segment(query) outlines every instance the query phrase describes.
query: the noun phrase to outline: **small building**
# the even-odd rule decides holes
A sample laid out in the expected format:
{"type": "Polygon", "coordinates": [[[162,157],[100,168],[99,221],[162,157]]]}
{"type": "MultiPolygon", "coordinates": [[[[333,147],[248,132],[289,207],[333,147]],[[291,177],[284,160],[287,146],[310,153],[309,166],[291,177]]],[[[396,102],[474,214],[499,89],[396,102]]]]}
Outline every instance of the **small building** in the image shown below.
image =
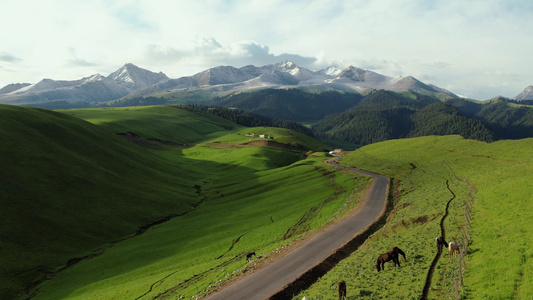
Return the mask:
{"type": "Polygon", "coordinates": [[[272,137],[270,135],[266,134],[261,134],[260,133],[259,138],[263,138],[272,139],[272,137]]]}
{"type": "Polygon", "coordinates": [[[334,150],[327,152],[331,155],[338,153],[342,153],[344,151],[341,149],[334,149],[334,150]]]}

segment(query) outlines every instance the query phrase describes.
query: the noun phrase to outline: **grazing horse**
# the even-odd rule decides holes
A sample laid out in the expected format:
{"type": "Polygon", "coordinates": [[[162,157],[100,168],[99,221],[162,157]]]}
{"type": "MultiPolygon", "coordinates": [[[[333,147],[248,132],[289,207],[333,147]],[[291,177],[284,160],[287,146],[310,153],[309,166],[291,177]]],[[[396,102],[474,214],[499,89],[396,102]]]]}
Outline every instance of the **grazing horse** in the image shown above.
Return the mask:
{"type": "Polygon", "coordinates": [[[449,246],[447,242],[445,241],[443,237],[440,236],[435,239],[435,245],[436,243],[438,253],[441,253],[443,248],[444,247],[448,248],[449,246]]]}
{"type": "Polygon", "coordinates": [[[257,256],[255,252],[251,252],[246,255],[246,260],[249,261],[252,257],[253,256],[257,256]]]}
{"type": "Polygon", "coordinates": [[[340,281],[337,283],[338,289],[339,300],[347,299],[346,298],[346,283],[344,281],[340,281]]]}
{"type": "Polygon", "coordinates": [[[451,257],[455,257],[456,253],[458,256],[459,252],[459,248],[458,244],[454,241],[451,241],[449,244],[449,256],[451,257]]]}
{"type": "Polygon", "coordinates": [[[400,267],[399,256],[399,254],[403,256],[404,259],[406,259],[405,254],[400,248],[396,247],[393,247],[390,252],[384,253],[379,255],[376,266],[378,272],[382,270],[384,270],[384,263],[392,260],[394,263],[395,268],[396,266],[400,267]]]}

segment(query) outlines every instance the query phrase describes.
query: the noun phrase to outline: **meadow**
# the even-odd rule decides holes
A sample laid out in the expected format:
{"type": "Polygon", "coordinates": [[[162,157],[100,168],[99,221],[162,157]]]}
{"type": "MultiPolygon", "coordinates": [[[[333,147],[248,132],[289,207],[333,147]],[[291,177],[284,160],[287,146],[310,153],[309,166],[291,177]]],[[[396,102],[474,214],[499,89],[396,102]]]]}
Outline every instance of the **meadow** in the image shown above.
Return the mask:
{"type": "Polygon", "coordinates": [[[325,159],[324,145],[299,133],[273,128],[242,128],[213,116],[178,107],[144,107],[140,108],[71,110],[55,112],[29,108],[2,106],[3,143],[2,164],[8,167],[4,177],[14,188],[3,190],[2,233],[2,261],[2,295],[8,298],[57,299],[142,299],[191,297],[204,294],[225,282],[266,262],[294,243],[349,211],[356,205],[369,183],[367,177],[357,178],[354,174],[335,172],[321,162],[325,159]],[[287,148],[247,146],[251,138],[244,135],[250,131],[270,135],[287,148]],[[133,132],[138,136],[134,143],[116,133],[133,132]],[[246,262],[245,255],[253,250],[258,254],[252,262],[246,262]],[[28,167],[19,169],[21,163],[28,167]]]}
{"type": "MultiPolygon", "coordinates": [[[[2,181],[0,221],[1,256],[0,299],[171,299],[201,297],[282,254],[324,226],[354,209],[372,180],[367,177],[338,170],[323,164],[325,145],[304,135],[279,128],[244,128],[217,117],[178,106],[164,106],[52,111],[30,108],[0,105],[0,177],[2,181]],[[251,146],[256,142],[277,142],[279,147],[251,146]],[[251,133],[269,134],[273,139],[246,136],[251,133]],[[136,138],[130,141],[117,133],[135,133],[136,138]],[[246,262],[246,254],[253,251],[258,256],[246,262]]],[[[531,239],[533,227],[529,222],[533,213],[527,208],[533,194],[531,157],[532,139],[487,143],[464,139],[458,136],[432,136],[371,144],[344,155],[341,164],[382,174],[392,179],[386,223],[356,251],[294,299],[336,299],[336,281],[346,280],[349,299],[420,299],[428,271],[436,252],[434,239],[441,234],[440,223],[444,217],[445,239],[461,241],[467,203],[472,203],[470,235],[466,259],[460,295],[463,299],[527,299],[533,292],[531,239]],[[401,259],[401,268],[394,269],[390,261],[379,274],[374,263],[377,256],[395,246],[406,252],[407,260],[401,259]]],[[[438,261],[428,294],[428,299],[454,299],[454,279],[459,275],[458,262],[444,254],[438,261]]]]}
{"type": "MultiPolygon", "coordinates": [[[[389,212],[386,225],[372,236],[353,254],[342,262],[309,289],[294,297],[300,300],[304,295],[311,299],[331,299],[336,296],[336,283],[341,280],[347,281],[348,299],[420,299],[429,267],[436,254],[434,239],[441,234],[440,223],[449,201],[448,215],[444,220],[446,241],[461,241],[466,221],[465,214],[471,187],[474,191],[471,215],[470,242],[467,247],[466,267],[463,271],[463,286],[459,286],[459,296],[463,299],[528,299],[533,293],[532,271],[533,251],[525,245],[532,243],[533,226],[529,221],[533,214],[527,207],[532,200],[533,186],[530,181],[533,171],[531,151],[533,144],[533,139],[487,143],[464,139],[458,136],[430,137],[387,141],[366,146],[345,155],[341,161],[343,164],[383,174],[393,179],[393,207],[389,212]],[[400,259],[401,267],[395,269],[391,261],[385,265],[385,271],[376,272],[376,257],[395,246],[400,247],[406,254],[407,260],[400,259]]],[[[450,259],[445,252],[436,265],[427,299],[455,299],[454,279],[459,277],[458,257],[450,259]]]]}

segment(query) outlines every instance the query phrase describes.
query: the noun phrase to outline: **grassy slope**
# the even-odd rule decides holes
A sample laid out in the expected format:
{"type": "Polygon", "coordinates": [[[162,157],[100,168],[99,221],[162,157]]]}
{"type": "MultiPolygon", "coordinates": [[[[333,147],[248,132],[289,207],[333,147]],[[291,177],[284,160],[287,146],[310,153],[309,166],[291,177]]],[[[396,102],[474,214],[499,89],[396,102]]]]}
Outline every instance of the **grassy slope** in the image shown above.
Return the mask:
{"type": "MultiPolygon", "coordinates": [[[[1,256],[3,260],[0,276],[0,295],[7,295],[22,288],[26,283],[40,280],[43,275],[63,267],[69,259],[87,255],[104,244],[133,233],[141,226],[173,213],[178,214],[191,210],[198,199],[193,183],[200,179],[201,174],[190,169],[185,169],[178,164],[170,164],[164,159],[118,136],[112,131],[64,114],[38,109],[1,105],[0,110],[0,159],[2,188],[0,192],[1,209],[0,216],[1,256]]],[[[198,137],[202,135],[203,125],[214,123],[211,118],[189,113],[188,118],[182,113],[182,122],[201,124],[195,132],[198,137]]],[[[221,122],[219,127],[205,125],[210,132],[227,131],[227,123],[221,122]]],[[[199,139],[189,132],[188,140],[199,139]]],[[[151,130],[147,125],[142,129],[151,130]]],[[[185,159],[181,165],[187,164],[185,159]]]]}
{"type": "MultiPolygon", "coordinates": [[[[525,246],[531,243],[533,227],[529,221],[533,214],[527,207],[531,200],[533,187],[529,181],[533,172],[530,155],[533,139],[513,141],[502,141],[489,144],[465,139],[455,136],[441,137],[427,137],[383,142],[367,146],[345,156],[343,163],[385,174],[394,179],[394,207],[385,226],[368,240],[358,251],[325,276],[309,290],[294,298],[300,300],[303,294],[313,299],[329,299],[336,294],[335,285],[338,280],[347,280],[349,296],[360,296],[364,298],[419,299],[427,271],[435,254],[434,238],[440,234],[439,223],[444,213],[446,203],[453,197],[446,187],[446,180],[457,197],[450,202],[449,214],[445,222],[447,241],[456,240],[462,236],[459,227],[464,225],[465,201],[471,188],[465,181],[466,177],[477,189],[473,211],[472,239],[468,249],[467,266],[461,295],[469,299],[487,297],[495,299],[526,298],[533,293],[533,285],[531,280],[533,251],[525,246]],[[402,268],[393,270],[391,263],[386,264],[387,272],[376,273],[375,260],[379,254],[397,245],[407,253],[407,262],[402,261],[402,268]]],[[[429,295],[433,299],[454,299],[453,278],[458,275],[458,263],[444,255],[438,262],[429,295]]]]}
{"type": "MultiPolygon", "coordinates": [[[[115,135],[116,132],[134,132],[145,138],[155,138],[175,142],[197,142],[206,137],[226,143],[241,143],[244,135],[238,131],[227,136],[228,123],[172,107],[157,107],[101,110],[74,110],[65,112],[95,122],[98,126],[55,112],[16,107],[3,106],[3,141],[2,165],[11,166],[1,176],[10,183],[31,186],[26,195],[18,195],[16,189],[2,191],[3,207],[13,207],[2,211],[2,217],[20,213],[14,217],[3,218],[2,239],[12,242],[2,245],[3,262],[8,268],[2,270],[2,296],[19,289],[27,282],[38,279],[35,269],[43,266],[52,272],[64,266],[67,259],[99,252],[97,256],[79,263],[56,274],[37,288],[36,299],[55,299],[136,298],[146,293],[144,299],[162,293],[171,297],[201,294],[233,273],[238,274],[247,268],[243,254],[252,250],[265,258],[279,247],[322,225],[333,217],[340,215],[355,205],[358,198],[356,191],[366,188],[369,179],[359,180],[354,188],[354,175],[329,173],[321,164],[322,156],[302,160],[301,154],[270,147],[223,147],[218,143],[207,143],[189,148],[166,146],[151,146],[141,148],[115,135]],[[150,229],[144,234],[118,242],[119,237],[130,236],[141,225],[168,214],[190,212],[150,229]],[[26,275],[7,282],[9,275],[28,270],[26,275]],[[20,161],[27,161],[33,172],[20,168],[20,161]],[[27,230],[16,228],[21,225],[29,225],[27,230]],[[202,203],[197,209],[193,209],[195,203],[202,203]],[[50,240],[52,233],[59,237],[50,240]],[[38,133],[27,135],[37,129],[38,133]]],[[[265,128],[256,128],[275,136],[275,140],[299,147],[310,140],[288,131],[265,128]]],[[[302,148],[324,147],[313,142],[302,148]]]]}
{"type": "Polygon", "coordinates": [[[192,144],[218,136],[226,134],[228,130],[234,130],[240,127],[224,119],[215,117],[211,115],[197,111],[191,112],[191,110],[183,106],[151,106],[147,107],[132,107],[116,108],[94,109],[78,109],[59,111],[85,120],[116,133],[133,132],[138,134],[143,138],[147,139],[152,138],[183,144],[192,144]]]}

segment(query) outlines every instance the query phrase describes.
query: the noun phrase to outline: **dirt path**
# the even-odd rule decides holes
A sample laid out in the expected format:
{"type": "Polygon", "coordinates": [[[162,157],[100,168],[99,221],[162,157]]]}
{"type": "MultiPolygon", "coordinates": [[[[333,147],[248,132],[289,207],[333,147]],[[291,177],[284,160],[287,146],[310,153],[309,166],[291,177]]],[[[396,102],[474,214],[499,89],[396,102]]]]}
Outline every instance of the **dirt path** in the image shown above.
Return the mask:
{"type": "MultiPolygon", "coordinates": [[[[421,297],[420,300],[424,300],[428,299],[429,290],[431,286],[432,279],[434,271],[442,252],[437,252],[428,271],[421,297]]],[[[450,181],[446,180],[446,184],[447,188],[452,195],[452,198],[447,202],[444,216],[441,219],[440,223],[441,237],[446,238],[446,233],[445,229],[444,222],[448,215],[449,211],[449,205],[456,197],[455,193],[450,189],[449,182],[450,181]]],[[[447,250],[443,249],[443,252],[447,250]]]]}
{"type": "Polygon", "coordinates": [[[223,289],[204,298],[209,300],[222,299],[242,300],[285,299],[298,291],[324,274],[340,261],[354,251],[370,234],[376,230],[376,224],[384,222],[383,216],[386,210],[387,198],[390,180],[386,177],[344,166],[334,163],[341,157],[337,157],[328,163],[344,169],[375,178],[366,198],[352,214],[323,230],[283,257],[273,262],[253,273],[246,276],[223,289]]]}

